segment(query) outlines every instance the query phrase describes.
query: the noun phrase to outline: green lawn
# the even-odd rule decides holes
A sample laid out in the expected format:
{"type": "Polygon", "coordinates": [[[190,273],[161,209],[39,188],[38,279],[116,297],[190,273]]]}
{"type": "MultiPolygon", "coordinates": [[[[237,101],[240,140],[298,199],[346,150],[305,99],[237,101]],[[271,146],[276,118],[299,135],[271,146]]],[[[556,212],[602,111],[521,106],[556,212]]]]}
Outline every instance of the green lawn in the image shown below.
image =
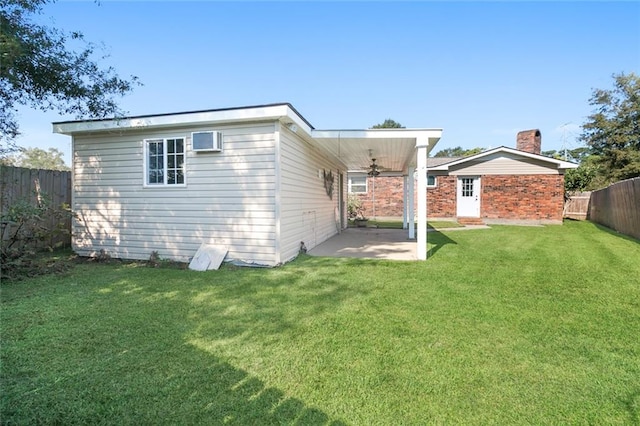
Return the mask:
{"type": "Polygon", "coordinates": [[[64,276],[47,276],[1,285],[1,420],[3,424],[330,424],[385,425],[418,424],[640,424],[640,243],[586,223],[568,222],[563,226],[535,227],[493,227],[489,230],[431,232],[428,238],[431,258],[425,263],[303,257],[278,269],[242,269],[226,266],[219,271],[201,273],[176,269],[155,269],[133,264],[80,263],[64,276]]]}

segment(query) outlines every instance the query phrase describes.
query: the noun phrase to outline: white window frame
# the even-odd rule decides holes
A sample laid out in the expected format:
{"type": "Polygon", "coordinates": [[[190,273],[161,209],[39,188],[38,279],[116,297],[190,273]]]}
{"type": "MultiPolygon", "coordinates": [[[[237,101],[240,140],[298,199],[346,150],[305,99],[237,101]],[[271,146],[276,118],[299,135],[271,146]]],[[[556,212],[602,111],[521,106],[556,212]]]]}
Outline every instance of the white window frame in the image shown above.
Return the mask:
{"type": "Polygon", "coordinates": [[[359,194],[364,194],[368,193],[368,179],[366,175],[362,175],[364,176],[349,176],[348,179],[348,193],[359,194]],[[354,186],[361,187],[363,186],[361,183],[353,184],[352,179],[354,179],[355,178],[364,178],[364,186],[364,191],[354,191],[353,188],[354,186]]]}
{"type": "Polygon", "coordinates": [[[427,188],[433,188],[437,187],[437,177],[438,176],[434,175],[427,174],[427,188]],[[431,184],[429,184],[429,178],[432,177],[433,179],[433,183],[431,184]]]}
{"type": "Polygon", "coordinates": [[[186,186],[186,175],[187,170],[186,166],[187,146],[186,148],[187,138],[184,136],[174,136],[176,137],[156,138],[143,139],[143,187],[148,188],[164,188],[168,187],[173,188],[186,186]],[[168,141],[178,140],[182,139],[182,150],[183,162],[181,167],[183,174],[183,183],[168,183],[169,168],[168,167],[168,141]],[[150,143],[158,143],[162,141],[163,151],[163,183],[149,183],[149,147],[150,143]]]}

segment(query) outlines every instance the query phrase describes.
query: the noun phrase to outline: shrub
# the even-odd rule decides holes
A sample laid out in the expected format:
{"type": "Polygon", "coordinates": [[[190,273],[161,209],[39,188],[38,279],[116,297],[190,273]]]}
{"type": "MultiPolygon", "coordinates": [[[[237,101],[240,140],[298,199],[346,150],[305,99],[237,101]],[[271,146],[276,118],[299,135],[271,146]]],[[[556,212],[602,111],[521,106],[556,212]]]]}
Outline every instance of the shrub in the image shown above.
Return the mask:
{"type": "Polygon", "coordinates": [[[68,205],[64,204],[56,208],[51,203],[46,197],[40,195],[35,203],[26,198],[19,199],[10,206],[1,217],[2,231],[0,249],[0,271],[4,279],[10,279],[41,274],[48,270],[47,266],[40,263],[35,257],[38,250],[52,250],[62,245],[61,243],[50,244],[61,236],[71,234],[66,225],[73,214],[68,205]],[[55,223],[55,226],[48,226],[49,223],[55,223]]]}
{"type": "Polygon", "coordinates": [[[588,164],[581,164],[578,168],[567,170],[565,174],[565,192],[582,192],[590,189],[593,182],[597,175],[597,169],[595,166],[588,164]]]}
{"type": "Polygon", "coordinates": [[[353,194],[348,195],[347,205],[348,215],[349,219],[353,220],[354,219],[358,219],[362,220],[366,219],[364,215],[364,208],[361,201],[357,196],[353,194]]]}

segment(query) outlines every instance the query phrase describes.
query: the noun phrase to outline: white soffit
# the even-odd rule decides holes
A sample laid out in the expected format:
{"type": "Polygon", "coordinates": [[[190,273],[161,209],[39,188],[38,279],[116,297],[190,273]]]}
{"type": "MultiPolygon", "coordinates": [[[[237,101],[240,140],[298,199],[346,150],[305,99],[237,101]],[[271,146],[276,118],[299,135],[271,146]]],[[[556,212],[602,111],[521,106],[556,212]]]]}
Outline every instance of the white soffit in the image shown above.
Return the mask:
{"type": "Polygon", "coordinates": [[[442,133],[442,129],[370,129],[366,130],[312,130],[311,135],[318,144],[338,158],[347,166],[348,170],[366,170],[374,157],[383,171],[398,172],[406,172],[407,167],[415,165],[416,145],[421,144],[428,144],[428,152],[432,149],[440,138],[442,133]]]}

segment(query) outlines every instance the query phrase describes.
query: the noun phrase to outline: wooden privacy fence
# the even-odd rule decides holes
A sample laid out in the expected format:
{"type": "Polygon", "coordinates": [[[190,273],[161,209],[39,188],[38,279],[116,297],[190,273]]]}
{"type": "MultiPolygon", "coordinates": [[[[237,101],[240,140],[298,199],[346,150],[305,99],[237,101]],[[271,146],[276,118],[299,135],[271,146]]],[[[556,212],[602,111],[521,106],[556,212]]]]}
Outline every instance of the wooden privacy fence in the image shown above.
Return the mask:
{"type": "MultiPolygon", "coordinates": [[[[3,219],[11,207],[19,203],[27,202],[35,207],[44,201],[57,210],[62,208],[63,204],[71,205],[71,171],[41,170],[7,166],[2,165],[0,169],[0,217],[2,217],[2,227],[0,235],[4,243],[10,235],[11,224],[3,219]]],[[[43,219],[40,224],[48,229],[55,229],[62,226],[69,232],[53,236],[48,240],[42,242],[43,246],[70,245],[71,231],[71,219],[68,215],[51,215],[43,219]],[[59,224],[60,220],[64,222],[59,224]]]]}
{"type": "Polygon", "coordinates": [[[566,218],[578,220],[586,220],[588,215],[591,192],[577,192],[573,193],[570,193],[566,199],[564,206],[563,217],[566,218]]]}
{"type": "Polygon", "coordinates": [[[589,214],[588,219],[635,238],[640,239],[640,177],[639,177],[615,183],[608,187],[597,191],[593,191],[591,195],[589,214]]]}

